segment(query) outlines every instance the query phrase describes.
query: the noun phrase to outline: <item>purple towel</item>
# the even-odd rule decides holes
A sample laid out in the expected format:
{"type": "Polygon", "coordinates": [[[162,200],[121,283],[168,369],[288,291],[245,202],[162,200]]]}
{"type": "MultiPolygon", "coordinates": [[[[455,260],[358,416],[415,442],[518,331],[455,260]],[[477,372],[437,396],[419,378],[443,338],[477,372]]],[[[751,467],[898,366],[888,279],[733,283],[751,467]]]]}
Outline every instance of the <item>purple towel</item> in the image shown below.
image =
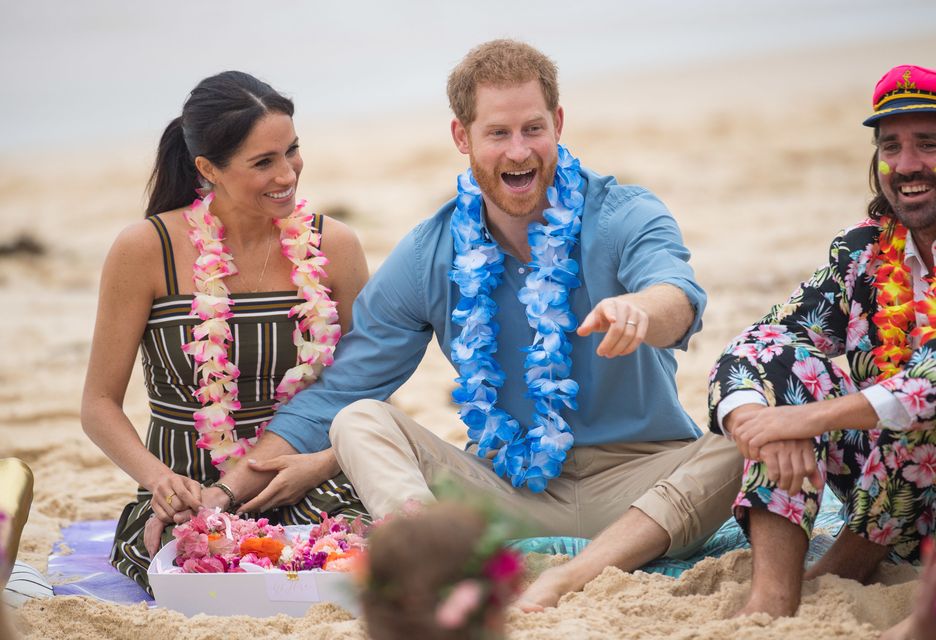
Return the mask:
{"type": "Polygon", "coordinates": [[[108,559],[117,523],[116,520],[78,522],[62,529],[62,539],[55,547],[49,558],[48,575],[52,583],[63,583],[53,587],[55,595],[80,595],[123,604],[147,603],[153,607],[153,598],[131,579],[116,571],[110,564],[108,559]]]}

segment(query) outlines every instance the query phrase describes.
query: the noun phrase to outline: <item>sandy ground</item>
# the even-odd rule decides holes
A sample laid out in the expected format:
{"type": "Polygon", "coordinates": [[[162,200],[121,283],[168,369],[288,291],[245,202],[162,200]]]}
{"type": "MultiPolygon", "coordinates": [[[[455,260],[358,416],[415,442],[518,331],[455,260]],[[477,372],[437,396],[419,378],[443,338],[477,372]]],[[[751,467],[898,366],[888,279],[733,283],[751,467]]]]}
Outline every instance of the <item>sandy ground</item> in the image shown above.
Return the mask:
{"type": "MultiPolygon", "coordinates": [[[[861,218],[868,198],[867,169],[871,153],[870,131],[861,126],[875,81],[893,64],[932,62],[932,39],[879,46],[855,46],[698,66],[665,73],[624,72],[564,86],[566,124],[563,139],[589,168],[649,187],[669,205],[682,228],[698,277],[710,296],[704,330],[680,357],[679,385],[683,404],[704,425],[706,376],[719,350],[738,330],[783,297],[823,259],[833,233],[861,218]]],[[[19,558],[43,569],[60,527],[79,520],[115,518],[133,493],[134,484],[83,435],[79,422],[80,396],[94,318],[100,264],[119,229],[142,215],[142,192],[156,142],[116,150],[88,149],[64,153],[0,158],[0,245],[11,244],[24,233],[46,249],[43,255],[0,254],[0,456],[22,457],[36,473],[36,495],[19,558]]],[[[833,637],[870,638],[906,614],[912,586],[905,571],[883,573],[881,578],[892,584],[867,586],[828,576],[809,584],[799,615],[789,619],[723,619],[740,603],[750,576],[750,555],[740,552],[699,565],[679,580],[610,570],[545,614],[510,614],[509,638],[610,638],[833,637]]],[[[438,108],[353,122],[297,122],[306,162],[301,191],[319,210],[339,212],[360,233],[373,271],[400,237],[454,192],[454,177],[466,164],[448,140],[448,115],[440,101],[438,108]]],[[[360,625],[338,609],[317,606],[304,619],[184,618],[178,613],[97,603],[79,598],[61,598],[25,607],[15,621],[25,638],[364,637],[360,625]]],[[[448,400],[454,374],[434,345],[419,371],[394,397],[399,405],[453,443],[465,438],[448,400]]],[[[146,426],[145,394],[138,369],[127,393],[126,410],[141,432],[146,426]]]]}

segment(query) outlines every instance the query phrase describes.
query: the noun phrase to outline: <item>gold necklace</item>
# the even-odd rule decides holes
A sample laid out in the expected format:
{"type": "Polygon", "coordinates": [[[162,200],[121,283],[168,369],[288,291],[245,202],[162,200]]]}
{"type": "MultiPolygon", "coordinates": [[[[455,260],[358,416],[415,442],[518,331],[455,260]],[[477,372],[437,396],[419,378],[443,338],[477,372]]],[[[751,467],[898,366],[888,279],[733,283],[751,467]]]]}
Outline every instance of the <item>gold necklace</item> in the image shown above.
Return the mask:
{"type": "MultiPolygon", "coordinates": [[[[270,258],[272,243],[272,238],[275,233],[276,227],[274,226],[268,237],[266,256],[258,279],[255,287],[248,292],[255,293],[259,291],[270,258]]],[[[244,274],[239,272],[242,281],[244,281],[244,274]]]]}

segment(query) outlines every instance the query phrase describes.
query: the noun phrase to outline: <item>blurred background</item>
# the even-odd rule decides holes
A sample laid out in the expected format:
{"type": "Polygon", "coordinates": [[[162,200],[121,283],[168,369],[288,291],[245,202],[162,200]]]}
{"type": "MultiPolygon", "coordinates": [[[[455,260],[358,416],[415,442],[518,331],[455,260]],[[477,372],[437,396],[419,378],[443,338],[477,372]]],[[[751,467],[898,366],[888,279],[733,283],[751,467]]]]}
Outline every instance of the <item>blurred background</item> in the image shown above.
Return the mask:
{"type": "Polygon", "coordinates": [[[178,114],[186,94],[201,78],[226,69],[247,70],[295,98],[300,119],[364,116],[427,107],[446,108],[444,85],[447,74],[470,47],[488,39],[506,37],[523,38],[558,61],[565,88],[620,72],[660,72],[717,65],[720,61],[858,42],[880,53],[893,46],[889,39],[935,35],[936,5],[932,0],[785,0],[781,2],[750,0],[650,0],[580,0],[574,3],[551,0],[523,3],[483,0],[448,2],[422,0],[335,2],[284,0],[262,3],[245,0],[162,0],[155,2],[104,0],[31,0],[24,2],[1,1],[0,17],[0,59],[4,88],[0,109],[0,153],[9,154],[24,150],[54,151],[79,146],[153,141],[167,121],[178,114]]]}

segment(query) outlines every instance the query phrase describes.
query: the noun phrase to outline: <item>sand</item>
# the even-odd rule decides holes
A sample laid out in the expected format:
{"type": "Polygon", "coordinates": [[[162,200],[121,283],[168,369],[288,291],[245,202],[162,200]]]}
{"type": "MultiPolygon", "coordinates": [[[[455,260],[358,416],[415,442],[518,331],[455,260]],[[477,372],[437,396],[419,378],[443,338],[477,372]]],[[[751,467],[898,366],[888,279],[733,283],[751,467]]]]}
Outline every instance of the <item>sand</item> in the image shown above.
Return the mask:
{"type": "MultiPolygon", "coordinates": [[[[665,73],[621,72],[563,87],[567,122],[562,140],[592,169],[652,188],[671,208],[693,253],[693,265],[710,298],[703,331],[680,356],[679,386],[682,401],[695,420],[704,425],[706,376],[720,349],[741,328],[785,296],[824,259],[832,234],[862,217],[868,197],[869,130],[861,127],[874,82],[893,64],[932,60],[931,39],[878,46],[851,46],[696,66],[665,73]]],[[[38,256],[22,249],[0,254],[0,455],[22,457],[36,473],[36,495],[19,558],[42,569],[62,526],[79,520],[115,518],[135,487],[84,435],[79,424],[80,394],[94,319],[99,271],[106,251],[120,228],[142,216],[142,192],[156,141],[114,149],[89,148],[53,154],[0,157],[0,250],[25,235],[46,250],[38,256]]],[[[798,616],[773,622],[765,618],[724,619],[740,603],[750,578],[750,554],[739,552],[700,564],[679,580],[609,568],[579,593],[565,597],[558,608],[539,614],[510,614],[509,638],[705,638],[872,637],[908,612],[912,571],[883,572],[887,585],[866,586],[829,576],[809,584],[798,616]]],[[[435,107],[363,121],[297,122],[306,162],[300,191],[320,210],[338,213],[360,233],[372,272],[412,224],[431,213],[453,192],[454,177],[466,164],[448,140],[448,115],[441,102],[435,107]]],[[[113,605],[68,596],[26,606],[13,620],[24,638],[298,638],[365,637],[359,624],[334,607],[315,607],[302,619],[192,618],[168,611],[113,605]]],[[[421,368],[394,399],[404,409],[451,442],[465,439],[448,399],[454,375],[434,344],[421,368]]],[[[145,395],[138,366],[127,394],[125,409],[141,433],[146,427],[145,395]]]]}

